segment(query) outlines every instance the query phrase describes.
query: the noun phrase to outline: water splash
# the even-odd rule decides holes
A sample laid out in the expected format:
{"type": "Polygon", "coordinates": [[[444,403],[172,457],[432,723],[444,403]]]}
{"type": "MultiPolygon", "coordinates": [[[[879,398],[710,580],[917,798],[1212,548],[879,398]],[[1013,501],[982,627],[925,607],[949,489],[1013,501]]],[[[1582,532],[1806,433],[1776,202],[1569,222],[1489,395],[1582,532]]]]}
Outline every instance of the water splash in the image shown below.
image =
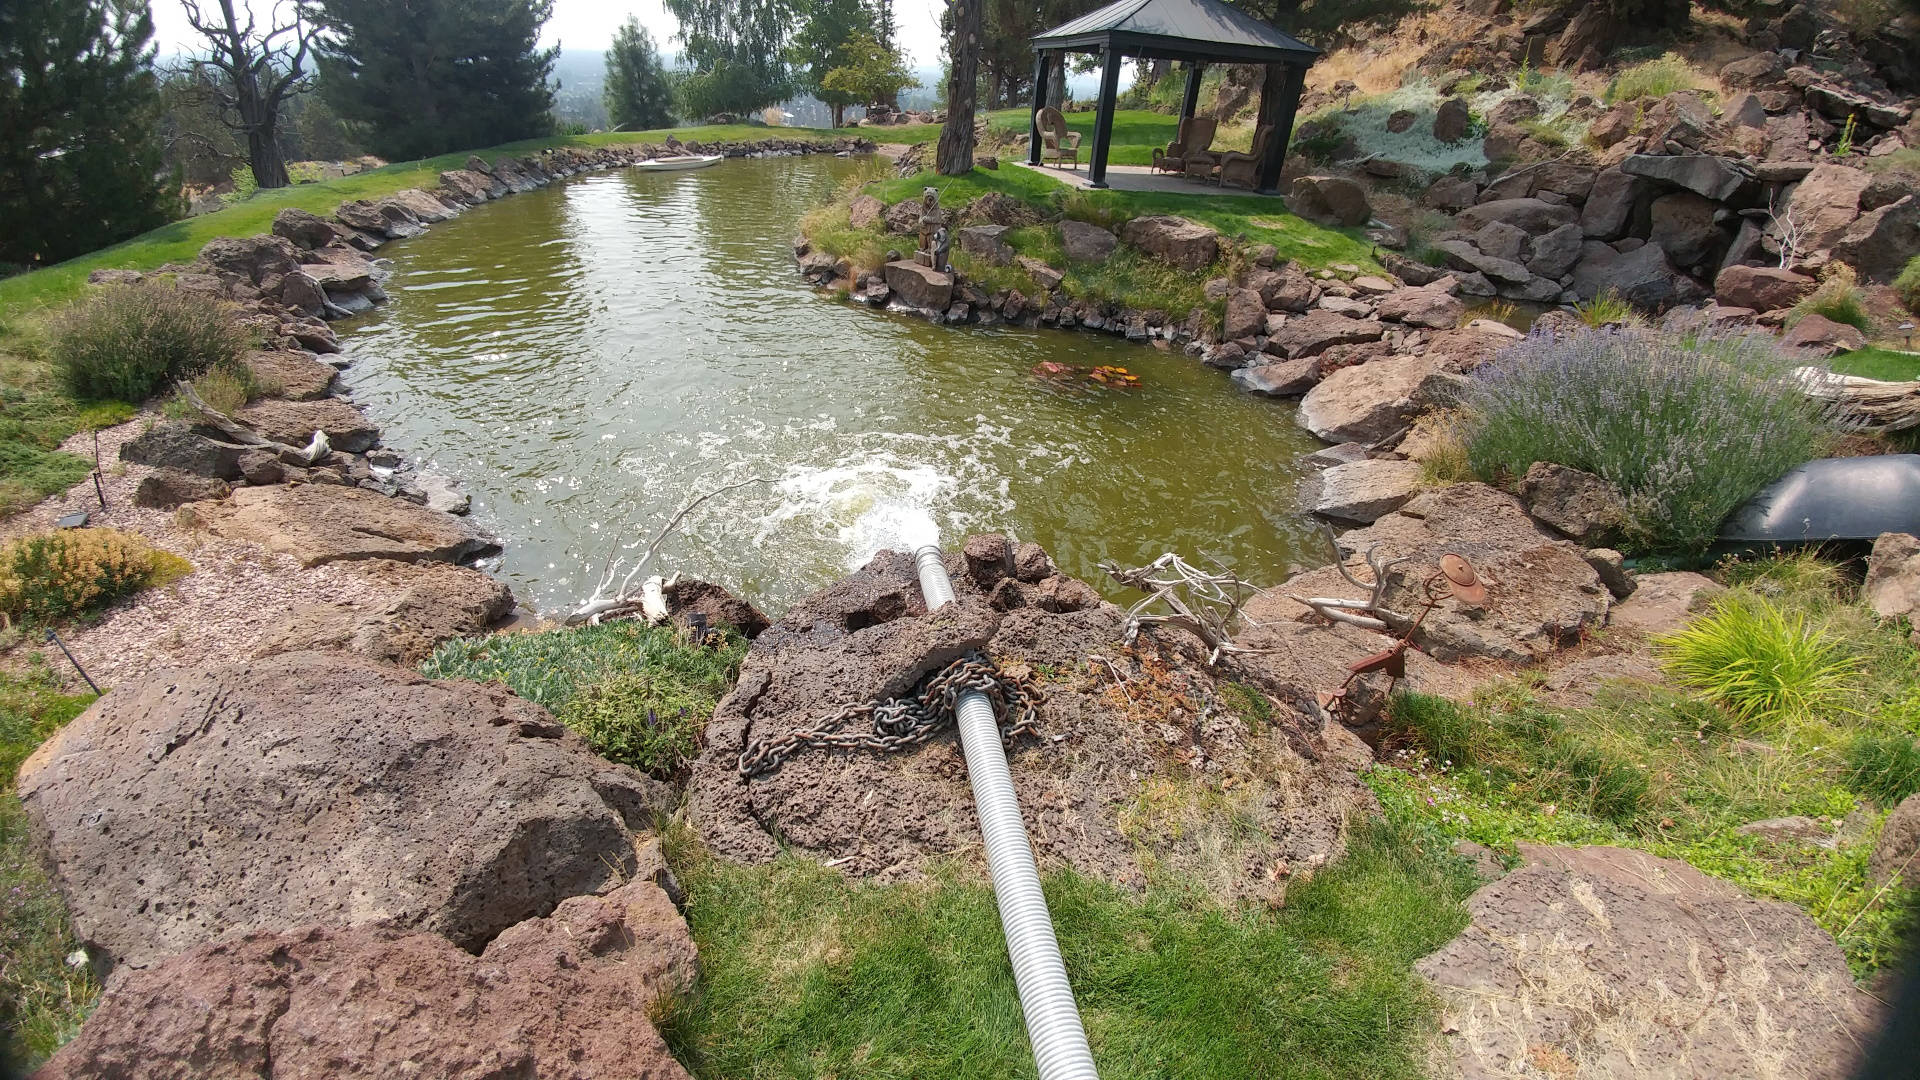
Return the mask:
{"type": "Polygon", "coordinates": [[[796,466],[776,486],[779,503],[763,520],[760,533],[765,537],[792,523],[832,530],[845,554],[847,568],[855,569],[883,550],[910,550],[939,541],[940,532],[934,509],[954,498],[956,479],[932,463],[906,461],[890,453],[880,452],[822,467],[796,466]]]}

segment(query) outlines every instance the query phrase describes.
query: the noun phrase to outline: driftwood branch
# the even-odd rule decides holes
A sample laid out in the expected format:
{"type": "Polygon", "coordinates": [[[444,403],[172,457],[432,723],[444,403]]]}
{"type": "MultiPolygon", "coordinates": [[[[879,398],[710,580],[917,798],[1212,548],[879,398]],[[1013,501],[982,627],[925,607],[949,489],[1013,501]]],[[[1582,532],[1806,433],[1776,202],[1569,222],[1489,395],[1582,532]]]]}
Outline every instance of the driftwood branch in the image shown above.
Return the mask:
{"type": "Polygon", "coordinates": [[[1839,420],[1844,424],[1877,431],[1902,431],[1920,427],[1920,382],[1889,382],[1838,374],[1816,367],[1802,367],[1793,373],[1803,391],[1813,398],[1832,403],[1839,420]]]}
{"type": "Polygon", "coordinates": [[[1127,570],[1109,562],[1100,564],[1102,570],[1119,583],[1149,594],[1128,609],[1124,640],[1131,646],[1142,626],[1156,624],[1177,625],[1195,634],[1210,650],[1209,664],[1216,663],[1224,652],[1242,651],[1231,640],[1245,600],[1259,589],[1228,571],[1209,572],[1192,566],[1175,553],[1166,553],[1147,566],[1127,570]],[[1158,605],[1164,610],[1148,611],[1158,605]]]}
{"type": "Polygon", "coordinates": [[[266,438],[211,406],[187,382],[176,382],[176,392],[199,413],[204,423],[222,432],[230,441],[243,445],[271,450],[288,463],[311,465],[326,458],[331,452],[330,442],[324,431],[316,430],[307,447],[300,447],[266,438]]]}
{"type": "Polygon", "coordinates": [[[774,483],[770,478],[754,477],[701,493],[684,504],[653,537],[640,557],[620,580],[618,586],[609,591],[625,562],[624,558],[612,558],[590,597],[564,618],[565,625],[597,624],[607,617],[639,610],[651,621],[662,621],[668,614],[664,599],[665,582],[657,575],[644,579],[637,593],[633,587],[634,580],[650,566],[660,546],[694,509],[718,495],[752,485],[774,483]]]}
{"type": "Polygon", "coordinates": [[[1322,525],[1323,532],[1335,555],[1335,567],[1344,579],[1356,588],[1368,591],[1367,600],[1354,600],[1337,598],[1289,596],[1330,620],[1379,631],[1389,631],[1410,621],[1408,617],[1385,607],[1385,594],[1393,569],[1411,560],[1411,556],[1388,559],[1381,554],[1381,544],[1376,542],[1369,547],[1364,557],[1372,576],[1372,581],[1363,581],[1345,565],[1350,552],[1341,545],[1330,528],[1322,525]]]}

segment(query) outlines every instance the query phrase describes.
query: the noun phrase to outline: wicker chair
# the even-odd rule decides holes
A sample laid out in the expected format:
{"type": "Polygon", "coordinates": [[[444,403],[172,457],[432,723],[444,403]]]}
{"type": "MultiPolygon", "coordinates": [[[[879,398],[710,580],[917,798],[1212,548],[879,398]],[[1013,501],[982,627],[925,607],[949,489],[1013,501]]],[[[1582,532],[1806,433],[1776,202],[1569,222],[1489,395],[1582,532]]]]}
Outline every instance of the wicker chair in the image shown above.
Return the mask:
{"type": "Polygon", "coordinates": [[[1158,148],[1152,150],[1152,170],[1174,173],[1188,173],[1189,158],[1204,158],[1210,166],[1214,156],[1206,152],[1217,131],[1218,121],[1209,117],[1189,117],[1182,120],[1176,139],[1163,150],[1158,148]]]}
{"type": "Polygon", "coordinates": [[[1219,181],[1222,187],[1231,185],[1251,189],[1256,186],[1259,163],[1275,130],[1270,124],[1257,127],[1250,152],[1228,151],[1221,155],[1219,181]]]}
{"type": "Polygon", "coordinates": [[[1041,133],[1043,162],[1071,162],[1074,169],[1078,168],[1078,149],[1082,135],[1069,129],[1062,114],[1058,109],[1047,107],[1038,111],[1037,124],[1041,133]]]}

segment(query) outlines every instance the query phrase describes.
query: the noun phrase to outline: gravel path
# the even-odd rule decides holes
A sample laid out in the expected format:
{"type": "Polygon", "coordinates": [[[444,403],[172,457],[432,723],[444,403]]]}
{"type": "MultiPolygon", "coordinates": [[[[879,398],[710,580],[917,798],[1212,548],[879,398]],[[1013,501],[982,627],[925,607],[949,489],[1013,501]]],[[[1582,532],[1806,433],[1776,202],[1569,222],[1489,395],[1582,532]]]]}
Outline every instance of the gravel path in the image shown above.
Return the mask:
{"type": "MultiPolygon", "coordinates": [[[[118,450],[157,417],[148,414],[98,433],[108,510],[100,511],[91,478],[0,524],[0,542],[52,527],[61,516],[80,509],[92,513],[90,525],[130,531],[194,564],[195,571],[167,587],[144,590],[113,605],[85,624],[61,631],[73,654],[103,688],[136,679],[157,668],[248,657],[270,628],[299,605],[323,602],[370,607],[381,600],[377,587],[347,567],[332,565],[303,570],[296,560],[249,542],[221,539],[181,525],[175,512],[134,507],[133,491],[152,468],[118,461],[118,450]]],[[[25,642],[0,655],[0,666],[17,667],[39,642],[25,642]]],[[[85,456],[93,455],[93,434],[83,433],[68,440],[61,448],[85,456]]],[[[56,653],[48,658],[72,685],[82,685],[56,653]]]]}

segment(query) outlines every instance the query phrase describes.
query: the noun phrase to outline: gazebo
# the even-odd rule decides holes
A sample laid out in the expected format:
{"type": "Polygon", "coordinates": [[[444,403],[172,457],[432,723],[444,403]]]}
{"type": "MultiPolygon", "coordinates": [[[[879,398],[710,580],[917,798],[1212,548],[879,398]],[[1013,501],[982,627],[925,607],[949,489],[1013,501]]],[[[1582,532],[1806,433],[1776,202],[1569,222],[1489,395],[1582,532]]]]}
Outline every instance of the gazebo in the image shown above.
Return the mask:
{"type": "Polygon", "coordinates": [[[1195,114],[1204,68],[1209,63],[1282,65],[1284,72],[1280,102],[1263,104],[1262,115],[1274,128],[1257,169],[1256,190],[1269,195],[1276,192],[1307,68],[1320,56],[1318,50],[1220,0],[1120,0],[1034,37],[1031,44],[1037,53],[1029,165],[1041,164],[1041,134],[1037,117],[1047,98],[1047,80],[1056,52],[1093,52],[1101,55],[1103,66],[1091,152],[1090,186],[1104,189],[1120,66],[1124,60],[1142,58],[1184,61],[1188,72],[1181,113],[1182,121],[1195,114]]]}

